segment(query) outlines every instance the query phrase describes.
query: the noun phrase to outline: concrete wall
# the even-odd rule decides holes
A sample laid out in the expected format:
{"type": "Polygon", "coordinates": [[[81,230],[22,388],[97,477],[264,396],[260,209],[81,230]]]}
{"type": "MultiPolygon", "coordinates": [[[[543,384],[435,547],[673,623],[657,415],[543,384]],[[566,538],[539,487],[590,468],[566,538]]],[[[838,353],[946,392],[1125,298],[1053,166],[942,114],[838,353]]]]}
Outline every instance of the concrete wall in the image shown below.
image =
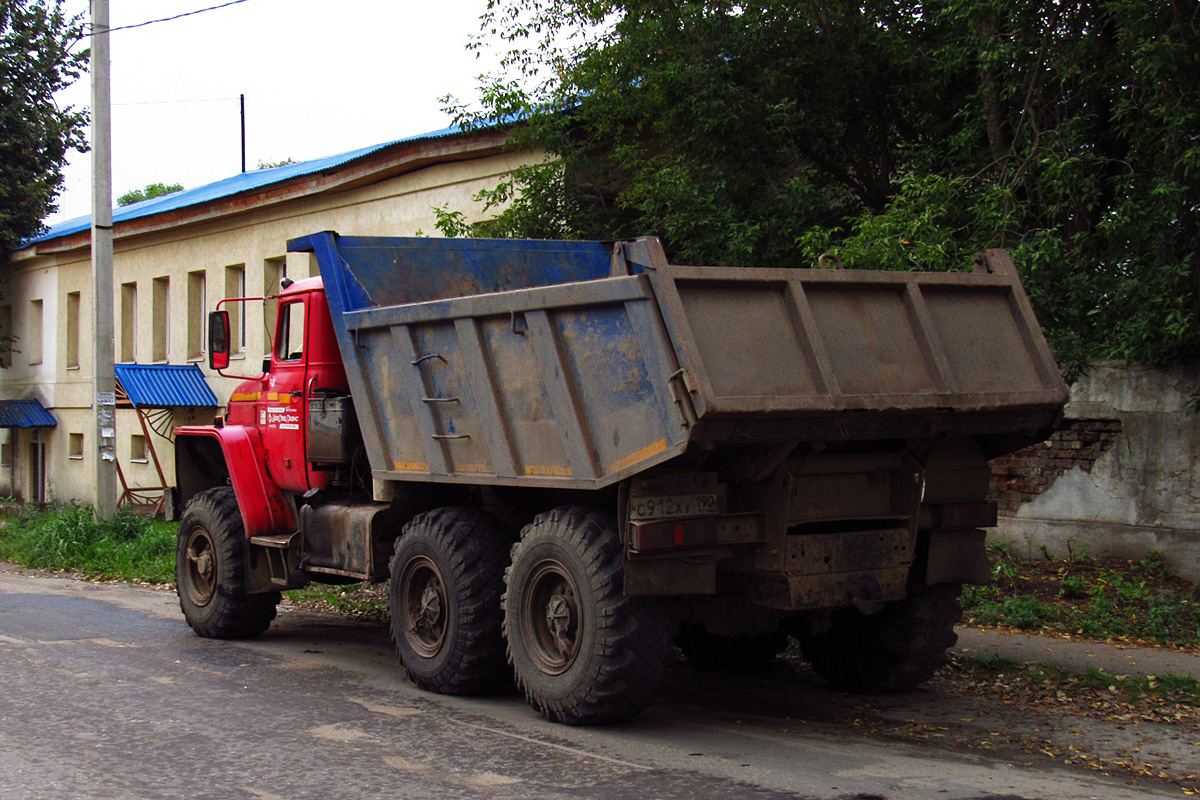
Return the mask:
{"type": "Polygon", "coordinates": [[[1200,415],[1185,408],[1188,398],[1200,388],[1200,366],[1182,366],[1164,369],[1134,368],[1108,363],[1096,365],[1072,387],[1066,425],[1049,443],[994,463],[993,496],[1002,503],[1001,523],[994,536],[1017,544],[1030,555],[1038,555],[1043,547],[1055,557],[1086,550],[1090,555],[1141,558],[1151,550],[1162,552],[1169,567],[1190,580],[1200,580],[1200,415]]]}
{"type": "MultiPolygon", "coordinates": [[[[329,229],[348,235],[427,235],[436,233],[435,206],[476,211],[471,198],[532,157],[527,153],[502,153],[437,164],[374,180],[367,176],[357,186],[313,193],[287,202],[248,206],[238,214],[117,238],[114,247],[114,349],[117,363],[124,362],[122,334],[133,338],[133,362],[142,363],[199,364],[222,405],[239,382],[208,371],[206,355],[195,350],[196,335],[205,340],[205,318],[219,300],[231,295],[226,290],[230,267],[243,270],[245,297],[277,293],[280,267],[294,280],[315,274],[315,260],[304,254],[286,255],[287,239],[329,229]],[[165,331],[155,316],[155,280],[165,287],[165,331]],[[123,302],[123,286],[135,286],[135,303],[123,302]],[[200,309],[196,299],[199,274],[203,276],[204,298],[200,309]],[[155,341],[165,339],[166,353],[156,352],[155,341]]],[[[8,443],[11,457],[0,466],[0,495],[26,500],[34,498],[30,448],[38,437],[44,446],[46,500],[91,502],[95,495],[95,445],[91,407],[93,380],[93,313],[89,249],[85,246],[64,252],[39,254],[33,248],[14,254],[15,275],[4,287],[0,306],[9,305],[18,352],[34,339],[29,303],[42,300],[42,358],[35,364],[24,352],[13,353],[10,367],[0,370],[0,399],[38,398],[56,416],[57,428],[0,431],[0,444],[8,443]],[[79,292],[77,364],[68,364],[67,303],[72,292],[79,292]],[[72,453],[71,435],[82,436],[82,450],[72,453]]],[[[244,350],[230,365],[233,374],[256,375],[269,348],[274,304],[245,303],[244,350]]],[[[117,409],[117,460],[129,487],[161,485],[153,460],[135,458],[130,445],[144,434],[135,411],[117,409]]],[[[162,461],[167,484],[174,484],[173,445],[152,432],[149,437],[162,461]]],[[[210,423],[214,413],[176,410],[174,424],[210,423]]]]}

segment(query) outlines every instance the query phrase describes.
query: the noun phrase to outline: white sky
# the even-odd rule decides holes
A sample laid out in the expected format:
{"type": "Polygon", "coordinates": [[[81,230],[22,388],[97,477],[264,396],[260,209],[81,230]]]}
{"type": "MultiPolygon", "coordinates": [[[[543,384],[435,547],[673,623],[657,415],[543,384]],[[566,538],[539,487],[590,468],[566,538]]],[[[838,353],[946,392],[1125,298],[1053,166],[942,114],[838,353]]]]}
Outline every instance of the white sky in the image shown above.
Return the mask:
{"type": "MultiPolygon", "coordinates": [[[[466,50],[470,35],[477,34],[487,0],[250,0],[186,18],[111,33],[113,197],[158,181],[194,188],[240,172],[239,93],[246,96],[246,169],[288,158],[303,161],[443,128],[451,123],[437,99],[447,94],[474,100],[478,74],[489,71],[492,63],[466,50]]],[[[227,0],[110,0],[110,26],[116,28],[218,5],[227,0]]],[[[91,213],[91,155],[71,154],[58,212],[46,219],[49,225],[91,213]]],[[[60,103],[90,107],[90,76],[86,76],[59,96],[60,103]]],[[[89,0],[67,0],[68,10],[89,15],[89,0]]]]}

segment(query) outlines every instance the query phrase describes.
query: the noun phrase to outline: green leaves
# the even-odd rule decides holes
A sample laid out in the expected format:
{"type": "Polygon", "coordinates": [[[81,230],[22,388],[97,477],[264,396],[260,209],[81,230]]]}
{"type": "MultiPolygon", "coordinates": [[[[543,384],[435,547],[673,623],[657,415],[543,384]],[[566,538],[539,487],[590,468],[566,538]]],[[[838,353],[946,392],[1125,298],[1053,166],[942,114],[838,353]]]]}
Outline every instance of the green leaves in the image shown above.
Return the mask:
{"type": "Polygon", "coordinates": [[[513,113],[526,122],[515,130],[516,144],[557,158],[563,186],[556,190],[530,172],[508,183],[512,199],[493,232],[522,230],[603,239],[655,233],[677,263],[809,266],[822,251],[836,250],[848,266],[896,269],[966,269],[974,252],[999,245],[1011,249],[1051,344],[1069,372],[1098,357],[1158,363],[1200,357],[1200,58],[1200,6],[1157,0],[1022,0],[841,3],[626,0],[620,4],[549,0],[493,0],[484,36],[508,52],[505,73],[488,80],[484,110],[456,109],[461,119],[480,122],[513,113]]]}
{"type": "Polygon", "coordinates": [[[81,18],[65,16],[62,0],[0,0],[0,253],[41,231],[41,221],[54,207],[54,198],[62,183],[62,167],[68,150],[86,151],[83,128],[87,121],[86,112],[67,107],[59,108],[52,95],[78,78],[87,64],[88,51],[77,47],[83,35],[81,18]]]}
{"type": "MultiPolygon", "coordinates": [[[[144,189],[135,189],[120,195],[117,199],[118,206],[125,206],[148,199],[182,191],[184,187],[180,183],[165,184],[161,182],[148,184],[144,189]]],[[[259,169],[291,163],[296,163],[289,160],[278,164],[264,165],[260,162],[259,169]]]]}

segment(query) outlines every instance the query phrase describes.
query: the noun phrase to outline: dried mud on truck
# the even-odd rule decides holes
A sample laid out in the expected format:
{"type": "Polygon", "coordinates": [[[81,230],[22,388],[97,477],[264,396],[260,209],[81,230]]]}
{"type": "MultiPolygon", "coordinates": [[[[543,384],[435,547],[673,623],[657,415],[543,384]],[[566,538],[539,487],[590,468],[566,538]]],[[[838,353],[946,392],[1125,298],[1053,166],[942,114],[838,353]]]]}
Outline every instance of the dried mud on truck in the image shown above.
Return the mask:
{"type": "MultiPolygon", "coordinates": [[[[273,351],[260,375],[244,376],[218,425],[177,428],[178,588],[186,620],[203,637],[248,637],[268,628],[283,590],[316,582],[388,581],[392,637],[409,678],[429,692],[486,693],[516,682],[533,708],[551,720],[574,724],[626,720],[651,703],[676,646],[697,662],[734,665],[770,659],[794,636],[818,675],[841,689],[859,692],[903,691],[930,677],[954,642],[960,586],[988,578],[983,529],[995,523],[996,507],[987,501],[988,459],[1044,439],[1059,421],[1067,393],[1007,252],[980,253],[970,273],[671,266],[654,238],[612,243],[348,237],[328,232],[292,240],[289,251],[314,253],[322,276],[290,283],[280,292],[273,351]]],[[[229,305],[264,298],[233,298],[210,316],[211,366],[228,369],[229,305]]]]}

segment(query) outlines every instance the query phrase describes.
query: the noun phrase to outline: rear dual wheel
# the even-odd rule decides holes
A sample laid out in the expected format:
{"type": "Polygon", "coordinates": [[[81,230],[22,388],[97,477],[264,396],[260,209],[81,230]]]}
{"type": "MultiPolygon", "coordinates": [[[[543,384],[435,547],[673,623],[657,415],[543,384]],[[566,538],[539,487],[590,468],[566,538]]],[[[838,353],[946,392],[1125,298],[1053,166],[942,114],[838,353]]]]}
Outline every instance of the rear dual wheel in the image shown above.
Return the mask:
{"type": "Polygon", "coordinates": [[[947,662],[947,650],[958,641],[953,628],[962,616],[958,600],[961,589],[960,584],[936,584],[922,589],[903,600],[890,602],[878,613],[866,616],[852,607],[835,612],[832,626],[823,633],[801,636],[801,650],[817,675],[842,691],[866,694],[892,693],[910,690],[932,677],[936,670],[947,662]]]}
{"type": "Polygon", "coordinates": [[[492,691],[510,683],[513,677],[506,661],[502,635],[501,595],[508,548],[512,538],[506,527],[491,515],[477,509],[452,507],[434,510],[412,519],[397,540],[390,573],[389,600],[392,636],[399,656],[411,680],[425,690],[443,694],[473,694],[492,691]]]}
{"type": "Polygon", "coordinates": [[[512,561],[505,576],[504,629],[508,655],[517,683],[531,706],[552,721],[576,724],[613,722],[631,718],[653,701],[672,653],[670,622],[663,603],[658,598],[626,597],[623,592],[623,552],[615,518],[610,513],[581,507],[562,507],[540,515],[522,531],[521,539],[512,549],[512,561]]]}

